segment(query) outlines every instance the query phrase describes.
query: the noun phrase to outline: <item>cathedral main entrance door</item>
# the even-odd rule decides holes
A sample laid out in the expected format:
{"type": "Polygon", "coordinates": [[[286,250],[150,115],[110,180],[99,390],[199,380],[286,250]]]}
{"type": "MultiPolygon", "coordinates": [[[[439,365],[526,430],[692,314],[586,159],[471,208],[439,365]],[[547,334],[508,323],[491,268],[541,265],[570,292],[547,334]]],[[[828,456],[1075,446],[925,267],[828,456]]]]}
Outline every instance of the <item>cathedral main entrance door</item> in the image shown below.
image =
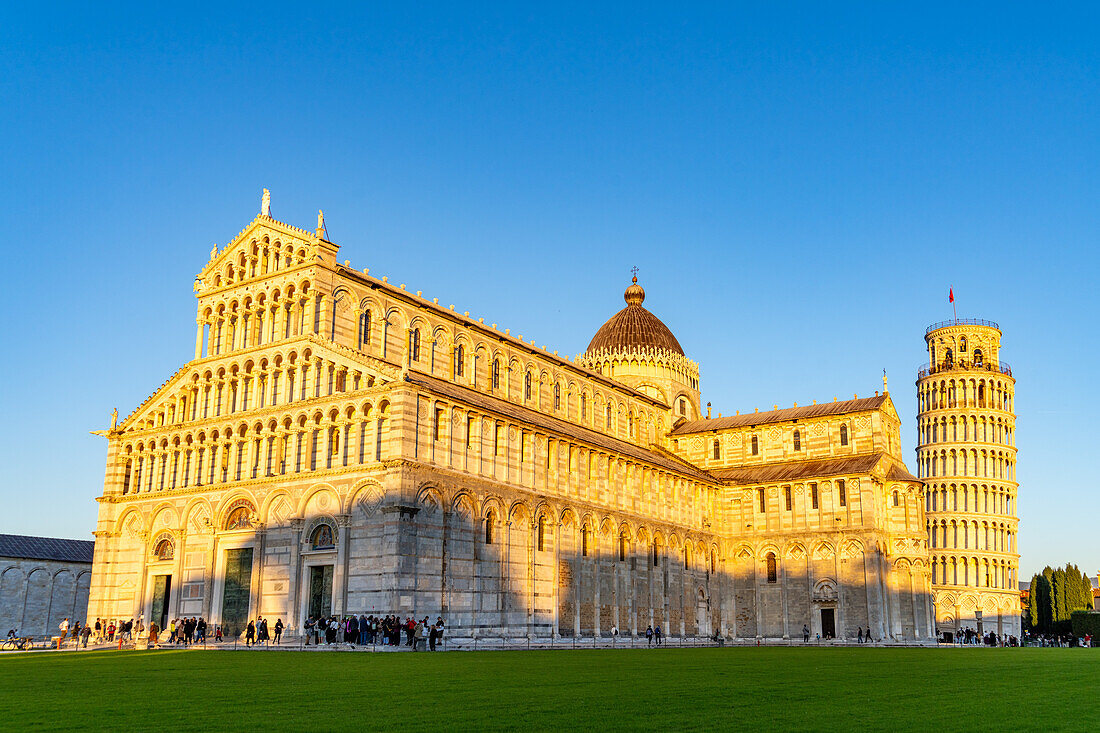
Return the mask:
{"type": "Polygon", "coordinates": [[[334,566],[329,565],[323,566],[314,566],[310,568],[308,615],[314,618],[331,615],[331,608],[333,577],[334,566]]]}
{"type": "Polygon", "coordinates": [[[253,557],[253,548],[227,550],[226,559],[225,579],[221,617],[221,622],[224,635],[231,638],[239,635],[247,625],[250,596],[250,587],[253,557]]]}
{"type": "Polygon", "coordinates": [[[163,631],[168,623],[170,594],[171,588],[171,575],[156,575],[153,580],[153,594],[150,621],[158,624],[159,628],[163,631]]]}
{"type": "Polygon", "coordinates": [[[820,612],[821,614],[821,635],[823,639],[835,638],[835,609],[829,608],[822,608],[820,612]]]}

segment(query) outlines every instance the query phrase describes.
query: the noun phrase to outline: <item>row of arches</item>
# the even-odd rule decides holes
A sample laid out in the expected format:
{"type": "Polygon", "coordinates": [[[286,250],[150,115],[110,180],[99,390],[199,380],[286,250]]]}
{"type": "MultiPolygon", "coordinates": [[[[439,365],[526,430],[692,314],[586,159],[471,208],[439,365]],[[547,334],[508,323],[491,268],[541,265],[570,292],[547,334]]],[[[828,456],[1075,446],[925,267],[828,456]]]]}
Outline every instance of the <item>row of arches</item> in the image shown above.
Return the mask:
{"type": "Polygon", "coordinates": [[[985,409],[996,409],[1009,412],[1014,412],[1014,395],[1011,383],[1005,380],[981,377],[941,379],[922,382],[918,388],[918,412],[925,412],[929,410],[962,407],[985,409]]]}
{"type": "Polygon", "coordinates": [[[339,358],[320,354],[307,347],[282,349],[262,355],[232,359],[222,364],[193,368],[189,376],[183,379],[173,378],[180,386],[165,396],[158,409],[147,411],[133,426],[139,430],[213,419],[238,413],[374,387],[379,379],[339,358]]]}
{"type": "Polygon", "coordinates": [[[307,262],[312,249],[302,242],[284,241],[277,237],[273,240],[266,235],[256,239],[253,239],[238,252],[235,258],[220,265],[213,274],[210,285],[215,288],[235,284],[251,278],[261,277],[270,273],[285,270],[307,262]]]}
{"type": "Polygon", "coordinates": [[[384,460],[389,424],[389,401],[384,399],[376,402],[370,400],[291,414],[194,430],[183,429],[149,439],[132,439],[121,446],[119,491],[123,494],[142,493],[232,482],[333,468],[384,460]]]}
{"type": "Polygon", "coordinates": [[[1015,564],[1008,560],[961,556],[932,556],[932,581],[934,585],[943,585],[966,586],[985,588],[1014,589],[1018,587],[1018,570],[1015,564]]]}
{"type": "Polygon", "coordinates": [[[1014,445],[1014,426],[1009,418],[979,416],[975,415],[953,415],[928,418],[918,418],[918,430],[922,445],[944,442],[979,442],[992,443],[1010,446],[1014,445]]]}
{"type": "Polygon", "coordinates": [[[1016,511],[1014,490],[1003,486],[980,484],[950,484],[930,485],[925,495],[926,511],[934,513],[939,512],[968,512],[1009,516],[1015,516],[1016,511]]]}
{"type": "Polygon", "coordinates": [[[931,520],[927,526],[929,546],[933,548],[986,550],[992,552],[1016,553],[1016,532],[1014,526],[1004,522],[997,522],[957,519],[931,520]]]}
{"type": "Polygon", "coordinates": [[[314,291],[308,278],[295,282],[278,283],[258,293],[245,293],[235,296],[230,293],[218,302],[201,305],[197,318],[196,359],[231,353],[311,333],[318,333],[323,319],[322,307],[324,302],[321,294],[314,291]]]}
{"type": "Polygon", "coordinates": [[[1010,481],[1015,481],[1015,467],[1016,463],[1014,450],[952,449],[929,450],[921,448],[918,452],[918,476],[922,478],[951,476],[992,478],[1010,481]]]}

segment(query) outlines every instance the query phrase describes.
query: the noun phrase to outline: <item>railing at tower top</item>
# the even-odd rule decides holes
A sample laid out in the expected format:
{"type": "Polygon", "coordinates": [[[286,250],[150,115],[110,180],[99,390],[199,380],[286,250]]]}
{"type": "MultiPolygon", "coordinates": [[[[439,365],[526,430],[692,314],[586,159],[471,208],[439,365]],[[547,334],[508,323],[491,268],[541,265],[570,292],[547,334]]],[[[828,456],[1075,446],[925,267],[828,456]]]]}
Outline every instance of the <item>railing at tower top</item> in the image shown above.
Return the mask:
{"type": "Polygon", "coordinates": [[[952,319],[935,323],[927,327],[925,335],[927,335],[933,331],[941,328],[958,325],[973,325],[990,327],[995,329],[1000,330],[999,325],[995,322],[982,319],[952,319]]]}
{"type": "Polygon", "coordinates": [[[923,365],[918,368],[918,379],[937,373],[954,370],[967,371],[982,371],[994,373],[999,373],[1012,376],[1012,369],[1008,363],[1001,361],[984,360],[979,363],[963,360],[943,361],[936,366],[923,365]]]}

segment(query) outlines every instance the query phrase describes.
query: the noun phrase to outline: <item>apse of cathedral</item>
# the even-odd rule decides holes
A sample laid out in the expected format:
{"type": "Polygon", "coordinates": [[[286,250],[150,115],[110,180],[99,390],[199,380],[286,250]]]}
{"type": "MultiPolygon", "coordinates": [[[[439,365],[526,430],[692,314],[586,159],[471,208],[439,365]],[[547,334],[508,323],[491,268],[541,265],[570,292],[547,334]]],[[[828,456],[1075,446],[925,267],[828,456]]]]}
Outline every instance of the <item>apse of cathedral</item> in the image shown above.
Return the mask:
{"type": "Polygon", "coordinates": [[[700,370],[668,327],[644,306],[645,292],[636,279],[625,288],[625,307],[599,327],[585,352],[572,360],[511,332],[340,261],[320,216],[313,232],[272,219],[266,190],[260,214],[224,247],[216,247],[195,279],[196,335],[193,357],[130,414],[107,429],[107,467],[99,511],[88,617],[166,619],[200,615],[236,634],[255,617],[282,618],[294,632],[311,616],[352,613],[443,616],[453,637],[571,637],[631,633],[659,624],[666,634],[743,638],[848,637],[867,629],[874,638],[918,642],[934,635],[924,487],[902,463],[898,417],[889,394],[723,416],[701,409],[700,370]]]}

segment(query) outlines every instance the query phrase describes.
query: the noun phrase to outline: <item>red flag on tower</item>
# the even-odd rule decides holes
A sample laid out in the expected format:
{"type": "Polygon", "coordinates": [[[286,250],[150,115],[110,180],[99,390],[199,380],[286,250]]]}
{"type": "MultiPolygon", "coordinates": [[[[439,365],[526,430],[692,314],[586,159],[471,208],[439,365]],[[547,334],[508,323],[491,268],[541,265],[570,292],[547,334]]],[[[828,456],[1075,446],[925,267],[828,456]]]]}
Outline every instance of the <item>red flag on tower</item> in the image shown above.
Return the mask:
{"type": "Polygon", "coordinates": [[[954,302],[953,292],[953,288],[949,288],[949,302],[953,304],[954,302]]]}

